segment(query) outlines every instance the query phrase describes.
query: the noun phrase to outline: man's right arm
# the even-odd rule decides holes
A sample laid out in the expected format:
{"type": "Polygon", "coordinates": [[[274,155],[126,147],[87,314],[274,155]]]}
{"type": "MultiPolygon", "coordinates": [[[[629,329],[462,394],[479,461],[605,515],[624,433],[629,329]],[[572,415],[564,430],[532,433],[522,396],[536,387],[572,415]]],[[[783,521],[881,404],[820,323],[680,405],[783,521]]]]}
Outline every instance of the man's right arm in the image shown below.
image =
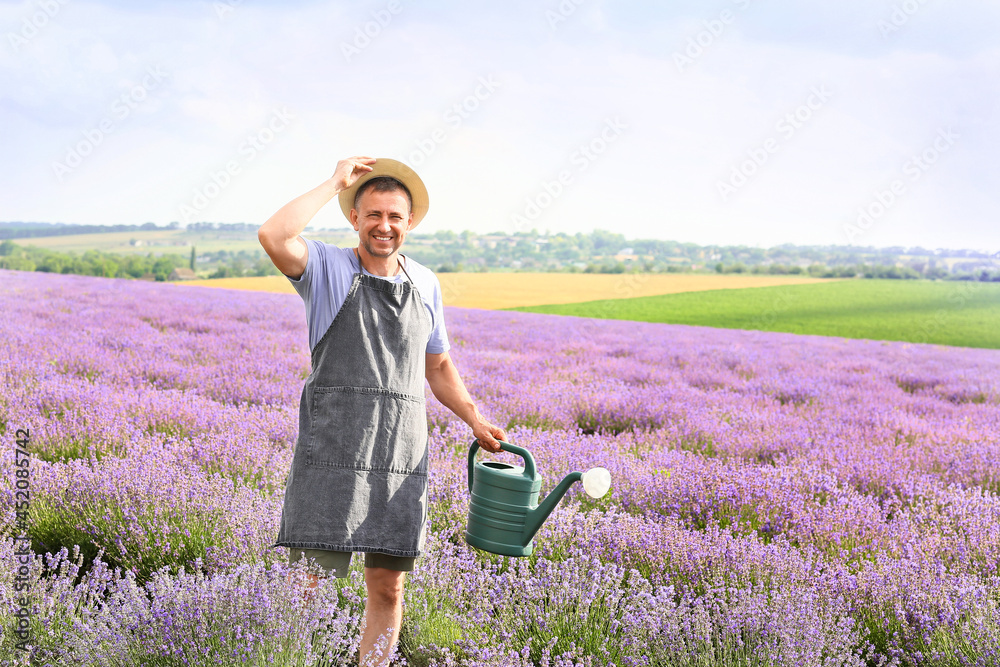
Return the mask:
{"type": "Polygon", "coordinates": [[[361,156],[339,161],[332,177],[317,187],[286,204],[267,220],[258,230],[259,242],[278,270],[292,279],[299,279],[304,273],[308,259],[308,248],[300,234],[320,209],[343,190],[348,188],[362,175],[372,169],[375,159],[361,156]]]}

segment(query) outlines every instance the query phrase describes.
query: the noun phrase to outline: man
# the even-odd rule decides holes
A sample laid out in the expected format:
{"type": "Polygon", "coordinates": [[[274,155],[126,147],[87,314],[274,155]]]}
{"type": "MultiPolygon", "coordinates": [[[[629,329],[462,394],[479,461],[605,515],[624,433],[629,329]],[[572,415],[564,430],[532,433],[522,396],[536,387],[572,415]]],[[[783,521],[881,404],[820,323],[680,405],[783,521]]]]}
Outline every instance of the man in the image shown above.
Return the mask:
{"type": "Polygon", "coordinates": [[[423,182],[410,168],[397,161],[360,156],[339,161],[331,179],[285,205],[262,225],[257,235],[264,250],[304,300],[310,341],[312,370],[303,387],[299,411],[299,432],[287,481],[279,535],[274,545],[291,548],[290,561],[311,557],[337,577],[347,577],[352,551],[364,552],[367,601],[360,656],[368,656],[381,635],[392,628],[383,656],[387,656],[399,637],[404,577],[424,548],[426,527],[427,439],[424,378],[437,399],[468,424],[484,449],[498,452],[506,433],[482,417],[449,356],[440,285],[434,273],[400,252],[406,236],[425,216],[429,202],[423,182]],[[340,248],[299,236],[316,213],[335,196],[360,238],[357,248],[340,248]]]}

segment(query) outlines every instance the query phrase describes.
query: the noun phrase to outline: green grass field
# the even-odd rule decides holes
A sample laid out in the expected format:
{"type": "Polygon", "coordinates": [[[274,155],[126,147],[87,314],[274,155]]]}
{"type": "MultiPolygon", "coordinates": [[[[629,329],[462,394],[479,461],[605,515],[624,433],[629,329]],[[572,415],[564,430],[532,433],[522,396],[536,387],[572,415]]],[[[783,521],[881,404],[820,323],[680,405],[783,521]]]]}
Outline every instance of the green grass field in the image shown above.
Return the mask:
{"type": "Polygon", "coordinates": [[[816,284],[717,290],[626,299],[516,308],[512,310],[601,318],[698,325],[882,340],[891,340],[985,348],[1000,348],[1000,283],[952,281],[868,280],[859,279],[816,284]]]}

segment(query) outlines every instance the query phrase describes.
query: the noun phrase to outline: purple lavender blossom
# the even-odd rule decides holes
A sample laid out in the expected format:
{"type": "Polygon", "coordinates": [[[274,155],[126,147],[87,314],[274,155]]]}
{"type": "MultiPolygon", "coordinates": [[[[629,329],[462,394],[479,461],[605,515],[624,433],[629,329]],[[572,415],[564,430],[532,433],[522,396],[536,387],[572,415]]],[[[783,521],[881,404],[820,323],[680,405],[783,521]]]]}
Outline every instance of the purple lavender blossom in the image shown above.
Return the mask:
{"type": "MultiPolygon", "coordinates": [[[[612,472],[612,492],[597,502],[575,487],[535,537],[535,554],[518,560],[468,548],[462,537],[468,502],[465,461],[472,434],[428,393],[431,463],[429,549],[409,578],[398,663],[438,665],[991,665],[1000,663],[1000,359],[998,351],[448,308],[451,354],[483,412],[535,455],[545,492],[567,472],[601,465],[612,472]]],[[[312,602],[302,602],[303,563],[287,566],[287,549],[271,549],[296,433],[299,392],[310,365],[302,305],[297,297],[84,277],[0,271],[0,430],[7,444],[0,455],[10,480],[0,492],[0,620],[9,628],[17,608],[13,429],[31,429],[32,649],[37,663],[59,665],[300,665],[351,660],[357,649],[363,606],[360,568],[347,581],[325,580],[312,602]]],[[[0,650],[3,663],[22,657],[6,632],[0,650]]]]}

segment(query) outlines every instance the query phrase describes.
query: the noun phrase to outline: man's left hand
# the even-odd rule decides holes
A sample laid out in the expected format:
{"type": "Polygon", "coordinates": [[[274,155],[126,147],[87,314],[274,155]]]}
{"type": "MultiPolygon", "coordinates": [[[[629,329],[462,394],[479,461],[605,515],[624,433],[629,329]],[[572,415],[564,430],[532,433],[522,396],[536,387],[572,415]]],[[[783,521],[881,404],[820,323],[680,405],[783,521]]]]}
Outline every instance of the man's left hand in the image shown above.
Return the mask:
{"type": "Polygon", "coordinates": [[[481,448],[490,452],[498,452],[502,450],[498,440],[507,442],[507,437],[504,430],[481,418],[473,425],[473,434],[479,442],[481,448]]]}

